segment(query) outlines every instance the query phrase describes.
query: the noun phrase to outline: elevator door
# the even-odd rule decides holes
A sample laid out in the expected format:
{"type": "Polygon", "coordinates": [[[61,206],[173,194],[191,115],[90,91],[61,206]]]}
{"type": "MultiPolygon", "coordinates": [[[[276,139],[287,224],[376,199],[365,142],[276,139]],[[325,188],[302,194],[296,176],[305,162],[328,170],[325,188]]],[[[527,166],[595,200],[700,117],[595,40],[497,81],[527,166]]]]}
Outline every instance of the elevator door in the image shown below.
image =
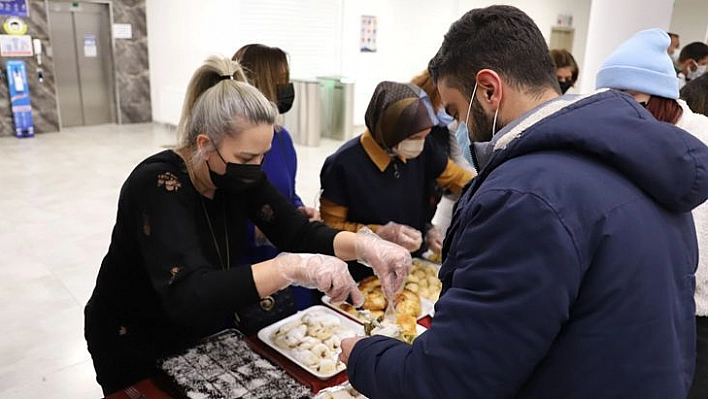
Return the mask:
{"type": "Polygon", "coordinates": [[[91,125],[116,122],[113,62],[110,29],[110,18],[108,4],[94,3],[68,3],[50,1],[49,6],[50,32],[55,71],[61,124],[63,127],[91,125]]]}

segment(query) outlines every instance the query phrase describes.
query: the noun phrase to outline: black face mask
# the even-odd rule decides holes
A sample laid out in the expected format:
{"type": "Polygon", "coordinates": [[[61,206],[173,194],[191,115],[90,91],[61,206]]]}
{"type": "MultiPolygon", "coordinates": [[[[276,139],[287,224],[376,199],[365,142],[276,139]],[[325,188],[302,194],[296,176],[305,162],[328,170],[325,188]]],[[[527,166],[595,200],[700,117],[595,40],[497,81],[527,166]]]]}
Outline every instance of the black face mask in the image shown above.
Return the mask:
{"type": "Polygon", "coordinates": [[[226,170],[225,174],[221,175],[213,171],[207,162],[208,167],[211,180],[218,189],[233,192],[240,192],[245,190],[257,183],[263,176],[262,168],[260,164],[256,165],[252,164],[238,164],[226,162],[220,154],[218,150],[215,150],[226,166],[226,170]]]}
{"type": "Polygon", "coordinates": [[[572,82],[570,81],[559,82],[559,83],[562,95],[563,94],[565,94],[569,89],[572,86],[572,82]]]}
{"type": "Polygon", "coordinates": [[[292,83],[286,84],[280,84],[276,85],[277,97],[277,105],[279,113],[283,114],[289,111],[293,104],[295,96],[294,87],[292,83]]]}

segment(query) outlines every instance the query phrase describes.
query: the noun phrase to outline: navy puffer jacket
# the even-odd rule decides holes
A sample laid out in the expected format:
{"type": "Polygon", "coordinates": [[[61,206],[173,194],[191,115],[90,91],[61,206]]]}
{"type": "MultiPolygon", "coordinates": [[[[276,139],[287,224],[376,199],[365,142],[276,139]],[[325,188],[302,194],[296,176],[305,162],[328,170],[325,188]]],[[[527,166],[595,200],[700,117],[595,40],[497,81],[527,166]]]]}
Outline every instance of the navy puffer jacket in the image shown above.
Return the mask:
{"type": "Polygon", "coordinates": [[[474,148],[481,171],[459,201],[445,244],[445,260],[440,273],[444,285],[431,328],[410,346],[385,337],[368,338],[356,344],[350,356],[348,371],[353,386],[371,398],[685,398],[692,378],[695,352],[694,275],[698,255],[693,221],[689,212],[708,197],[708,148],[691,135],[669,124],[659,123],[630,97],[619,92],[605,91],[585,97],[563,96],[528,113],[498,133],[492,142],[474,148]]]}

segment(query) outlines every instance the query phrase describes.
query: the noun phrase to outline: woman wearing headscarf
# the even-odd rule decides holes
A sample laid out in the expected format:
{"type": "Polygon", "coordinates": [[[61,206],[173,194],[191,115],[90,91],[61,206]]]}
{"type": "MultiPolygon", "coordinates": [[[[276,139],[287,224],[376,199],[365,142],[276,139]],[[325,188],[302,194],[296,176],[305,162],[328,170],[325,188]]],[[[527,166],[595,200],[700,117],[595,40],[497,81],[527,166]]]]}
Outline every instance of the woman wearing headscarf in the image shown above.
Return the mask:
{"type": "Polygon", "coordinates": [[[384,81],[377,85],[365,114],[366,132],[347,142],[325,161],[320,174],[322,192],[320,200],[320,211],[325,223],[336,228],[349,231],[357,231],[366,226],[383,238],[403,246],[416,255],[429,248],[435,252],[440,252],[442,234],[430,225],[439,197],[435,195],[436,185],[460,194],[464,185],[474,177],[472,173],[459,167],[448,158],[444,150],[429,135],[431,128],[438,123],[431,103],[424,91],[414,85],[384,81]]]}

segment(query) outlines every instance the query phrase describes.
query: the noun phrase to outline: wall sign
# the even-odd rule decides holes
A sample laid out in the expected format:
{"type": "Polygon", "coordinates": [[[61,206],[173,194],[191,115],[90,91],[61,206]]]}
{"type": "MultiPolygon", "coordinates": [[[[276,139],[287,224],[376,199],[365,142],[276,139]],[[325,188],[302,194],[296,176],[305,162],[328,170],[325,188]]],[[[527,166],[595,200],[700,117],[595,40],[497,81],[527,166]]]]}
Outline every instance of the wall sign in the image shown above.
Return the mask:
{"type": "Polygon", "coordinates": [[[361,29],[360,52],[376,52],[377,50],[376,42],[377,30],[377,18],[374,16],[370,16],[362,15],[361,20],[361,29]]]}
{"type": "Polygon", "coordinates": [[[33,55],[32,38],[28,35],[0,35],[0,56],[5,57],[29,57],[33,55]]]}
{"type": "Polygon", "coordinates": [[[133,39],[132,30],[132,24],[122,24],[114,23],[113,26],[113,35],[114,39],[133,39]]]}
{"type": "Polygon", "coordinates": [[[2,26],[5,32],[10,35],[22,35],[26,34],[28,27],[26,23],[21,19],[17,17],[10,17],[5,20],[2,26]]]}
{"type": "Polygon", "coordinates": [[[0,0],[0,15],[5,15],[23,17],[29,17],[29,10],[27,4],[27,0],[0,0]]]}
{"type": "Polygon", "coordinates": [[[85,34],[83,39],[84,57],[93,58],[97,57],[97,39],[95,35],[91,34],[85,34]]]}

